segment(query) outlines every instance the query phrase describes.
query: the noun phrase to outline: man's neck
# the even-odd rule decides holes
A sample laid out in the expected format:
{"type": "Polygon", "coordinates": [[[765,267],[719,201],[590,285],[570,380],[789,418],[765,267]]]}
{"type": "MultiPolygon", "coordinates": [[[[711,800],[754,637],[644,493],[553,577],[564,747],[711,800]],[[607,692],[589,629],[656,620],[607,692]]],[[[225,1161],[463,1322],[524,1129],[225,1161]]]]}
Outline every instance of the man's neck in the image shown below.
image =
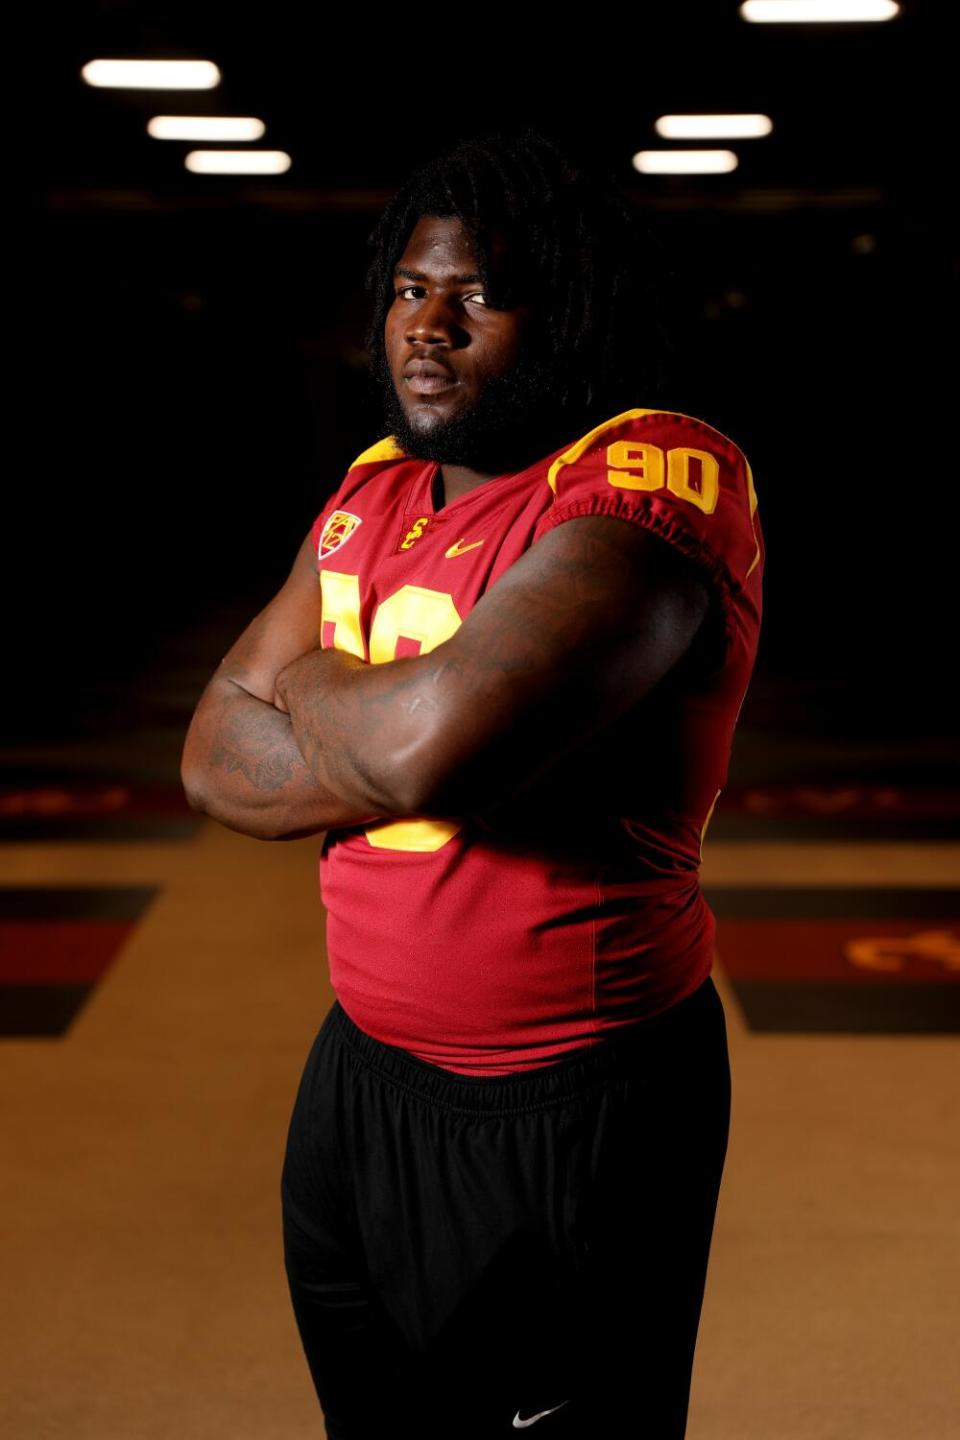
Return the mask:
{"type": "Polygon", "coordinates": [[[433,482],[433,501],[435,510],[439,509],[500,475],[509,471],[487,472],[460,465],[440,465],[436,471],[433,482]]]}

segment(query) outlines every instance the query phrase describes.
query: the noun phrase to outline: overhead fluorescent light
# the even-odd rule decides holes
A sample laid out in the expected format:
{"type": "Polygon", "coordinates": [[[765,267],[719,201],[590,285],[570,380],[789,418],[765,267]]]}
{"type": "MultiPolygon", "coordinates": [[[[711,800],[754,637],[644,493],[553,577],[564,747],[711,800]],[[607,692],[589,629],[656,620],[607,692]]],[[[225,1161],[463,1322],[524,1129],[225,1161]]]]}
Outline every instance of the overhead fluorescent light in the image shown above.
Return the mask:
{"type": "Polygon", "coordinates": [[[732,114],[706,115],[664,115],[657,119],[655,127],[658,134],[669,139],[724,138],[749,138],[765,136],[771,133],[773,127],[770,118],[761,114],[732,114]]]}
{"type": "Polygon", "coordinates": [[[744,0],[739,12],[742,18],[753,23],[815,23],[860,21],[864,22],[889,20],[899,13],[900,5],[891,0],[744,0]]]}
{"type": "Polygon", "coordinates": [[[96,59],[81,67],[81,77],[91,86],[107,88],[175,90],[186,89],[212,89],[220,83],[221,73],[214,63],[201,60],[140,60],[96,59]]]}
{"type": "Polygon", "coordinates": [[[292,162],[288,153],[279,150],[267,151],[194,150],[188,153],[184,162],[187,169],[196,174],[280,174],[289,169],[292,162]]]}
{"type": "Polygon", "coordinates": [[[160,115],[152,118],[147,125],[148,133],[154,138],[166,140],[243,141],[256,141],[262,137],[266,127],[262,120],[252,117],[191,116],[160,115]]]}
{"type": "Polygon", "coordinates": [[[633,155],[633,166],[641,173],[656,174],[727,173],[737,168],[738,158],[734,152],[727,150],[644,150],[633,155]]]}

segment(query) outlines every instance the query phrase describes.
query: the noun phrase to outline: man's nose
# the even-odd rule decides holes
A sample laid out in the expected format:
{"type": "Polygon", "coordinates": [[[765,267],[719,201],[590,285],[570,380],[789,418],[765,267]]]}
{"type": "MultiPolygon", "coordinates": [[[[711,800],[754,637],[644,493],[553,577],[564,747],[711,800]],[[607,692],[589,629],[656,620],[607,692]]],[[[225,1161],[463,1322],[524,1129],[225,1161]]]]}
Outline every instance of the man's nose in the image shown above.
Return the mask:
{"type": "Polygon", "coordinates": [[[411,316],[406,332],[406,339],[420,343],[455,343],[457,338],[462,332],[458,307],[453,297],[436,295],[425,298],[416,308],[416,313],[411,316]]]}

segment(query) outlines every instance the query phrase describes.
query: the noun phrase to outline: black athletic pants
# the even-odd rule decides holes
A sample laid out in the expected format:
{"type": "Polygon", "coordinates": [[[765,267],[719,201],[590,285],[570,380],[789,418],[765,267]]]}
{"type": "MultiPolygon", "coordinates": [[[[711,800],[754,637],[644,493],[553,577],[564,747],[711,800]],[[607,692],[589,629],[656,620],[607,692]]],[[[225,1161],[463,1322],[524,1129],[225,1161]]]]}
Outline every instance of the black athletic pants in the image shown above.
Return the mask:
{"type": "Polygon", "coordinates": [[[290,1123],[281,1183],[284,1256],[293,1309],[330,1440],[502,1440],[528,1427],[538,1440],[681,1440],[685,1433],[693,1359],[729,1126],[730,1077],[724,1009],[710,977],[697,992],[662,1014],[633,1024],[595,1046],[533,1072],[486,1077],[459,1076],[365,1035],[335,1001],[307,1056],[290,1123]]]}

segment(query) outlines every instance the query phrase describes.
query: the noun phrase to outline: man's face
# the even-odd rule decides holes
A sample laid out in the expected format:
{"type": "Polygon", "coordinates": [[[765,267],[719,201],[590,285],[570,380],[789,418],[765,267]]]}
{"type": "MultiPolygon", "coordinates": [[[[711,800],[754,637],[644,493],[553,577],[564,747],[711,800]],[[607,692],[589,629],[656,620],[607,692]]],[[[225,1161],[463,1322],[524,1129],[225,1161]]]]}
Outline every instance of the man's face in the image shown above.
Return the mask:
{"type": "MultiPolygon", "coordinates": [[[[393,276],[394,299],[386,317],[384,335],[387,373],[378,375],[385,404],[387,426],[406,453],[424,459],[496,471],[511,469],[549,405],[551,370],[534,342],[535,312],[529,302],[495,309],[484,291],[469,233],[458,217],[421,216],[416,222],[393,276]]],[[[505,255],[502,237],[493,236],[494,271],[505,255]]]]}

